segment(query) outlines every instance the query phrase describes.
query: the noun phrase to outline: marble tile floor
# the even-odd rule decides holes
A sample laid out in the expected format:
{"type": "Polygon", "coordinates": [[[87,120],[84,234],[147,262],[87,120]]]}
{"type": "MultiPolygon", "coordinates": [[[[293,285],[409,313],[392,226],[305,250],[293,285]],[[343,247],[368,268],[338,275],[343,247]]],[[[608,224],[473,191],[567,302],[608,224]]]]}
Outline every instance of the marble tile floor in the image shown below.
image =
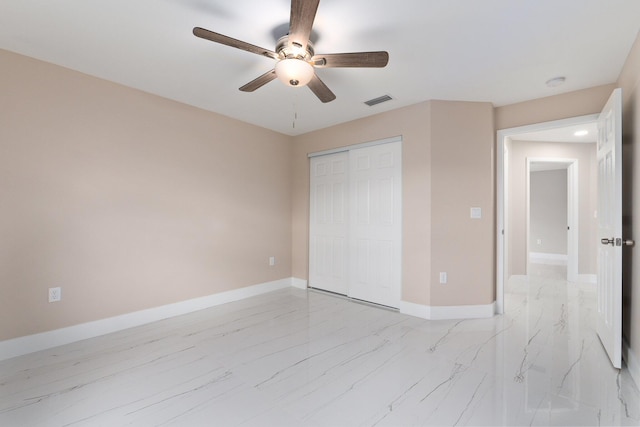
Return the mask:
{"type": "Polygon", "coordinates": [[[640,425],[640,393],[626,370],[613,370],[594,331],[594,285],[566,283],[557,267],[540,267],[533,275],[511,279],[505,299],[506,314],[488,319],[428,321],[313,291],[288,289],[127,330],[0,362],[0,426],[327,426],[640,425]]]}

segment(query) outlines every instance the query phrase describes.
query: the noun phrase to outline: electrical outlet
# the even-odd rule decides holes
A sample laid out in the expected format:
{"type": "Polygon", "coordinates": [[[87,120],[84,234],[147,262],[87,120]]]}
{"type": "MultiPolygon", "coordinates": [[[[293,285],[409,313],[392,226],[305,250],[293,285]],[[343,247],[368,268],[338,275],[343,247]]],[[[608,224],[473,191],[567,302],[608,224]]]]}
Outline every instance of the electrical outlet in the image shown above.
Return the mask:
{"type": "Polygon", "coordinates": [[[275,258],[276,257],[273,256],[269,257],[269,266],[275,266],[275,258]]]}
{"type": "Polygon", "coordinates": [[[50,303],[53,302],[57,302],[61,300],[61,288],[59,287],[55,287],[53,288],[49,288],[48,291],[49,299],[48,299],[50,303]]]}
{"type": "Polygon", "coordinates": [[[537,239],[537,245],[541,245],[541,239],[537,239]]]}
{"type": "Polygon", "coordinates": [[[447,282],[447,273],[445,272],[440,272],[440,284],[446,284],[447,282]]]}

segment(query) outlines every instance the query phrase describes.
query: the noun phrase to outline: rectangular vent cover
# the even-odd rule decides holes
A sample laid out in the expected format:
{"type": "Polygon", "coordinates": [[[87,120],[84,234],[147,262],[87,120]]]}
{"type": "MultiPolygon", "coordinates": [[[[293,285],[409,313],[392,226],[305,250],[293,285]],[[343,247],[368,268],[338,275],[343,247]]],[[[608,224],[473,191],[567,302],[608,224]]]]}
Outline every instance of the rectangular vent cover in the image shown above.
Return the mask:
{"type": "Polygon", "coordinates": [[[369,106],[373,106],[382,103],[394,99],[390,96],[388,95],[384,95],[364,102],[364,103],[369,106]]]}

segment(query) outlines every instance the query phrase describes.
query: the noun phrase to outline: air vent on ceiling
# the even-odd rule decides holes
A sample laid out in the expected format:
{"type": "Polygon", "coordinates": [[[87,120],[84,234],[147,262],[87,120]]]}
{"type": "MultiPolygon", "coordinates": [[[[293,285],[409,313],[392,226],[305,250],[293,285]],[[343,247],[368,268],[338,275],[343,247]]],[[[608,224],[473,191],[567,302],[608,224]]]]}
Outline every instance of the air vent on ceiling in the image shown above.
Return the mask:
{"type": "Polygon", "coordinates": [[[394,99],[390,96],[388,95],[384,95],[364,102],[364,103],[369,106],[373,106],[394,99]]]}

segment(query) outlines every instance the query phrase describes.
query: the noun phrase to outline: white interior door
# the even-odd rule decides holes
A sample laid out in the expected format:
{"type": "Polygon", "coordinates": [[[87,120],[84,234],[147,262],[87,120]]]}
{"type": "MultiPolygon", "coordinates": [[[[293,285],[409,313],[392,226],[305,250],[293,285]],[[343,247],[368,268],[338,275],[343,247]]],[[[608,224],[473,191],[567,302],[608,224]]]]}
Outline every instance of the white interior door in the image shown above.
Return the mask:
{"type": "Polygon", "coordinates": [[[401,142],[395,142],[353,150],[349,154],[351,206],[350,221],[350,266],[349,297],[397,308],[399,306],[401,287],[401,142]]]}
{"type": "Polygon", "coordinates": [[[347,248],[348,214],[348,151],[310,158],[310,232],[309,263],[309,286],[346,295],[348,290],[348,252],[347,248]]]}
{"type": "Polygon", "coordinates": [[[622,142],[621,114],[622,104],[621,89],[615,89],[598,119],[598,140],[597,144],[598,174],[598,233],[601,243],[598,250],[597,294],[597,333],[614,367],[621,368],[622,309],[622,188],[621,154],[622,142]]]}

